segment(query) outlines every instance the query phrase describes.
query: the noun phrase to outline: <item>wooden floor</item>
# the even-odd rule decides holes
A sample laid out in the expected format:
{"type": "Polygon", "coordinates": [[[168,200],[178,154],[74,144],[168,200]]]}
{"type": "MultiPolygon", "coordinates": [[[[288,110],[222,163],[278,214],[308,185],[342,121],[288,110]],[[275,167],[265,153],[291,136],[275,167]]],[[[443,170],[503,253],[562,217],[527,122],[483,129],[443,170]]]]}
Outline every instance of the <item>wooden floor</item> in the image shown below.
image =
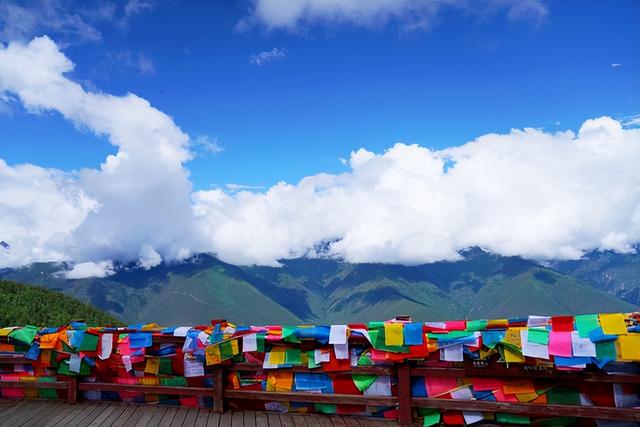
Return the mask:
{"type": "Polygon", "coordinates": [[[382,419],[302,414],[283,414],[248,411],[237,411],[221,414],[205,409],[112,403],[101,402],[97,403],[86,402],[73,405],[69,405],[63,401],[30,399],[20,400],[0,399],[0,426],[89,426],[93,427],[104,426],[164,426],[251,427],[398,427],[397,423],[382,419]]]}

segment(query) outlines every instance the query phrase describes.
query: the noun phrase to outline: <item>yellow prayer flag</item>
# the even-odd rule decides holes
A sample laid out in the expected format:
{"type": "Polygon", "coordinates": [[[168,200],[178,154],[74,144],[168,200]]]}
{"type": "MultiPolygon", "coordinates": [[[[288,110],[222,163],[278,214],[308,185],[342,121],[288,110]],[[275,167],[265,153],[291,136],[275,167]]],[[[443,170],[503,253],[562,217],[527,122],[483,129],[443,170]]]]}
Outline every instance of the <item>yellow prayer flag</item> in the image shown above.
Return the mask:
{"type": "Polygon", "coordinates": [[[145,367],[144,372],[150,374],[157,375],[159,371],[160,365],[160,358],[156,357],[151,357],[147,358],[145,367]]]}
{"type": "Polygon", "coordinates": [[[600,321],[604,334],[611,335],[627,335],[627,330],[625,320],[625,316],[620,313],[614,313],[612,314],[600,314],[599,317],[600,321]]]}
{"type": "Polygon", "coordinates": [[[157,385],[159,384],[159,380],[158,377],[144,377],[140,378],[140,384],[145,385],[157,385]]]}
{"type": "Polygon", "coordinates": [[[385,345],[390,346],[403,346],[403,324],[399,323],[384,323],[385,345]]]}
{"type": "Polygon", "coordinates": [[[620,354],[620,359],[627,361],[640,361],[640,334],[634,334],[622,335],[618,337],[618,342],[620,354]]]}
{"type": "Polygon", "coordinates": [[[525,359],[522,355],[509,350],[509,349],[505,348],[504,351],[505,362],[510,363],[524,363],[525,359]]]}
{"type": "Polygon", "coordinates": [[[277,347],[272,349],[272,350],[269,354],[269,363],[273,365],[284,365],[285,363],[285,358],[286,352],[284,348],[279,348],[277,347]]]}
{"type": "Polygon", "coordinates": [[[206,364],[209,365],[217,364],[221,363],[221,357],[220,350],[218,345],[211,345],[207,347],[206,348],[205,354],[206,358],[206,364]]]}

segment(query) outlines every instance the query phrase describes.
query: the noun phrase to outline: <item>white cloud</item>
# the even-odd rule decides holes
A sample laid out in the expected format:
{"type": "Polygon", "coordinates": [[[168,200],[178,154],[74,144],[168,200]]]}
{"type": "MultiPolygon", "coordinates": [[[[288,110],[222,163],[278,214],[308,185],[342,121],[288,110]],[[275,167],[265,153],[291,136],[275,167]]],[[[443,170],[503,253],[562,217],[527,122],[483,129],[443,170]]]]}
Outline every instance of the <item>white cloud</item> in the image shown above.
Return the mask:
{"type": "Polygon", "coordinates": [[[201,155],[213,154],[217,154],[223,152],[224,148],[220,145],[217,138],[202,134],[192,139],[191,143],[191,147],[192,151],[201,155]]]}
{"type": "Polygon", "coordinates": [[[640,130],[607,117],[586,120],[578,131],[550,132],[533,128],[483,136],[458,147],[436,151],[417,145],[397,144],[381,154],[359,148],[345,163],[346,173],[308,176],[295,185],[281,182],[263,192],[243,190],[242,186],[229,184],[226,189],[193,192],[185,164],[192,157],[193,141],[167,116],[136,95],[116,96],[88,91],[65,76],[74,66],[50,39],[40,37],[28,44],[14,43],[0,49],[0,92],[9,93],[30,112],[55,111],[79,126],[107,138],[117,149],[117,153],[107,157],[99,169],[84,169],[72,174],[31,165],[9,165],[0,160],[0,239],[11,243],[11,251],[0,253],[0,268],[47,260],[101,263],[105,260],[132,261],[147,269],[166,259],[176,261],[196,252],[208,251],[231,263],[277,265],[279,259],[312,254],[319,243],[330,242],[326,254],[357,262],[397,262],[410,264],[457,258],[459,250],[476,245],[497,253],[541,259],[575,258],[594,248],[629,251],[640,237],[640,130]]]}
{"type": "Polygon", "coordinates": [[[270,62],[283,59],[287,55],[287,51],[280,47],[275,47],[268,51],[263,51],[256,54],[251,55],[249,59],[250,63],[257,66],[261,66],[270,62]]]}
{"type": "Polygon", "coordinates": [[[619,68],[623,66],[623,64],[619,63],[613,63],[609,66],[612,68],[619,68]]]}
{"type": "Polygon", "coordinates": [[[97,277],[95,278],[103,278],[115,274],[113,262],[109,261],[103,261],[99,262],[87,262],[75,264],[71,270],[64,272],[64,277],[68,279],[80,279],[97,277]]]}
{"type": "Polygon", "coordinates": [[[262,25],[269,29],[282,29],[295,30],[318,24],[347,24],[362,27],[373,27],[396,21],[404,30],[430,30],[437,22],[444,11],[452,8],[461,10],[468,14],[483,16],[505,10],[509,20],[532,20],[536,26],[544,22],[548,14],[548,9],[541,0],[494,0],[486,2],[477,2],[466,0],[425,1],[421,0],[253,0],[252,14],[238,24],[241,30],[256,24],[262,25]]]}
{"type": "Polygon", "coordinates": [[[107,24],[115,26],[123,31],[127,31],[132,20],[137,16],[153,9],[155,3],[143,0],[130,0],[126,2],[85,2],[69,0],[32,0],[28,1],[10,0],[3,0],[0,4],[0,40],[5,42],[18,40],[25,41],[39,35],[46,34],[54,35],[65,43],[93,42],[102,40],[101,24],[107,24]]]}
{"type": "Polygon", "coordinates": [[[604,117],[585,121],[577,135],[570,131],[550,133],[534,129],[515,130],[505,135],[489,134],[456,148],[435,151],[416,145],[397,144],[384,153],[376,154],[363,149],[352,153],[349,172],[338,175],[322,174],[305,178],[297,185],[281,183],[262,193],[241,193],[231,196],[219,190],[201,191],[194,194],[195,208],[211,248],[225,260],[236,263],[276,264],[278,259],[304,255],[318,242],[335,240],[328,253],[355,262],[383,262],[418,263],[457,258],[459,250],[472,246],[480,246],[497,253],[541,259],[577,258],[586,250],[597,248],[628,251],[640,238],[640,130],[622,129],[620,122],[604,117]]]}
{"type": "Polygon", "coordinates": [[[0,191],[9,192],[0,201],[0,210],[8,212],[0,218],[0,230],[7,230],[14,249],[10,257],[0,260],[2,264],[13,264],[38,259],[72,259],[79,262],[100,259],[136,259],[143,244],[151,245],[166,257],[174,258],[193,242],[193,225],[190,201],[191,184],[183,164],[193,156],[188,148],[190,138],[178,128],[170,117],[154,108],[145,100],[133,94],[118,96],[85,91],[81,86],[65,76],[74,66],[49,38],[42,37],[25,44],[16,42],[0,49],[0,92],[11,92],[30,112],[56,111],[80,127],[106,137],[119,151],[107,157],[99,170],[83,169],[72,175],[28,165],[0,168],[0,191]]]}
{"type": "Polygon", "coordinates": [[[254,191],[264,189],[264,186],[248,185],[244,184],[228,183],[226,184],[225,185],[226,189],[230,191],[254,191]]]}

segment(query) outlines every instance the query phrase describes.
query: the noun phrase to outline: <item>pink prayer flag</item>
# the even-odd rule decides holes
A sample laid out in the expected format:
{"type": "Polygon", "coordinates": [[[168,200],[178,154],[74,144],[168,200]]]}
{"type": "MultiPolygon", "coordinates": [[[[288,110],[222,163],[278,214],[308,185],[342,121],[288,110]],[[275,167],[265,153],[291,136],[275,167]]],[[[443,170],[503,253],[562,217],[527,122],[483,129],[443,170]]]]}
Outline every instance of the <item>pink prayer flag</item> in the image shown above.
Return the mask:
{"type": "Polygon", "coordinates": [[[549,354],[552,355],[566,357],[572,357],[572,341],[571,332],[557,332],[551,331],[549,335],[549,354]]]}
{"type": "Polygon", "coordinates": [[[499,379],[489,378],[472,378],[471,381],[474,391],[480,391],[502,389],[504,383],[505,382],[499,379]]]}
{"type": "Polygon", "coordinates": [[[446,377],[430,376],[425,377],[426,386],[429,397],[433,397],[440,394],[450,391],[458,387],[458,383],[456,378],[446,377]]]}
{"type": "Polygon", "coordinates": [[[454,331],[461,330],[459,331],[466,330],[466,321],[464,320],[459,320],[455,321],[446,321],[445,323],[447,332],[448,331],[454,331]]]}

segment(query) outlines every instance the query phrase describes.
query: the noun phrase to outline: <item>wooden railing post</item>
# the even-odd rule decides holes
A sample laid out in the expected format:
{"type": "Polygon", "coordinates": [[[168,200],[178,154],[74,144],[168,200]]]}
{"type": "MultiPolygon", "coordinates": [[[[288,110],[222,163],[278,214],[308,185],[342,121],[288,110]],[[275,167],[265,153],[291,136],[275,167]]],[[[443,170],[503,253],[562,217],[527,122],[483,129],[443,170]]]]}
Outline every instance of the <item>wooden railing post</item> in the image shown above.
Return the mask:
{"type": "Polygon", "coordinates": [[[399,425],[408,426],[413,423],[412,414],[412,393],[411,386],[410,367],[407,362],[403,362],[397,365],[398,389],[398,401],[399,425]]]}
{"type": "Polygon", "coordinates": [[[67,393],[67,402],[70,404],[76,404],[78,401],[78,382],[77,377],[73,375],[69,377],[67,393]]]}
{"type": "Polygon", "coordinates": [[[213,368],[214,374],[214,388],[213,405],[213,409],[215,412],[222,413],[224,412],[224,401],[223,395],[224,391],[223,376],[223,368],[219,366],[213,368]]]}

